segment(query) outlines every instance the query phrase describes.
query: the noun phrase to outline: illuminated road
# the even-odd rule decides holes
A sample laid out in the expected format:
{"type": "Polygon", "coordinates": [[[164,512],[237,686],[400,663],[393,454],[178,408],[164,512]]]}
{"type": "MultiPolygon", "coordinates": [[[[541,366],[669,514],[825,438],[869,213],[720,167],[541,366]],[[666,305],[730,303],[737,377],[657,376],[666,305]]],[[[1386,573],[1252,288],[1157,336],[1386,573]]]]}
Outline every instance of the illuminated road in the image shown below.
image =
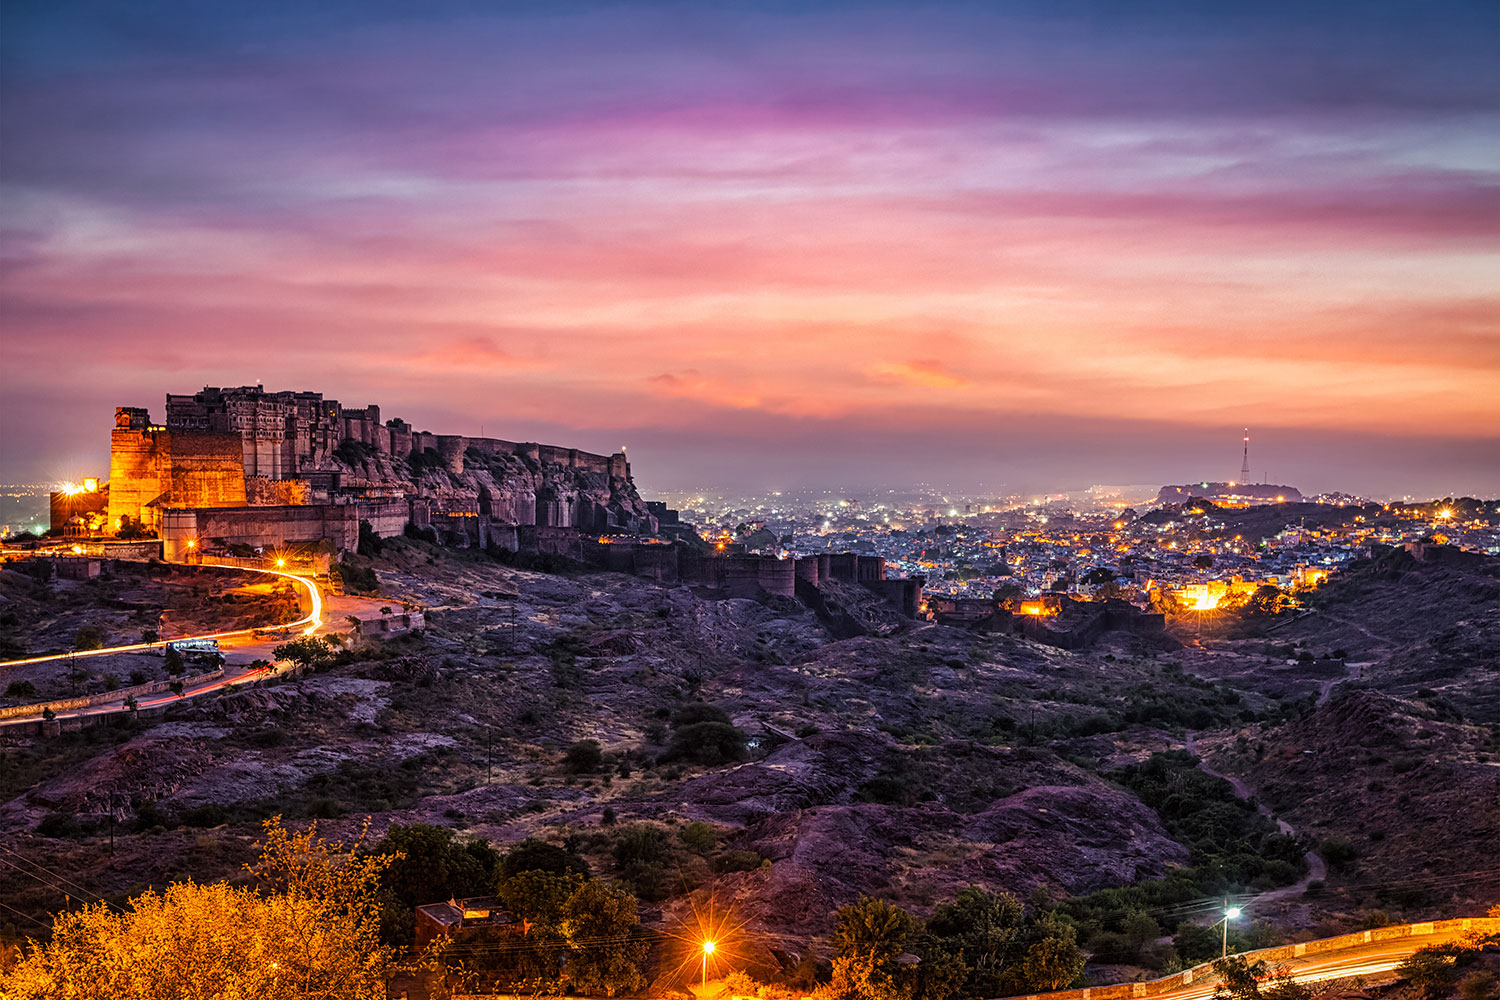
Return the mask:
{"type": "MultiPolygon", "coordinates": [[[[176,637],[151,643],[141,643],[3,662],[0,667],[70,659],[76,657],[100,656],[157,649],[172,643],[210,639],[217,640],[251,636],[265,628],[247,628],[236,630],[176,637]]],[[[273,675],[278,672],[276,666],[252,668],[230,676],[227,663],[224,676],[210,682],[185,689],[181,695],[167,692],[137,698],[135,709],[147,709],[201,696],[273,675]]],[[[299,629],[303,635],[310,635],[322,626],[323,598],[315,583],[310,579],[280,570],[219,566],[208,566],[203,568],[225,569],[264,574],[286,578],[307,587],[310,603],[310,613],[296,621],[270,628],[290,633],[299,629]]],[[[111,714],[128,711],[122,699],[113,701],[87,707],[56,712],[54,717],[60,719],[111,714]]],[[[37,715],[7,717],[5,723],[34,721],[37,715]]]]}
{"type": "MultiPolygon", "coordinates": [[[[0,668],[71,659],[144,651],[161,648],[170,644],[196,640],[219,639],[251,635],[257,631],[266,631],[264,627],[183,636],[147,643],[139,643],[57,654],[0,662],[0,668]]],[[[312,580],[286,571],[241,567],[205,565],[198,568],[234,570],[241,572],[259,573],[283,577],[304,585],[308,588],[311,609],[308,615],[294,622],[270,627],[279,630],[302,629],[303,634],[311,634],[322,625],[322,597],[312,580]]]]}
{"type": "MultiPolygon", "coordinates": [[[[1446,932],[1379,941],[1336,952],[1268,962],[1269,967],[1283,966],[1298,983],[1314,983],[1356,976],[1373,976],[1391,972],[1418,948],[1455,941],[1463,936],[1457,932],[1446,932]]],[[[1176,990],[1151,995],[1151,1000],[1206,1000],[1214,995],[1217,977],[1210,974],[1201,981],[1176,990]]]]}

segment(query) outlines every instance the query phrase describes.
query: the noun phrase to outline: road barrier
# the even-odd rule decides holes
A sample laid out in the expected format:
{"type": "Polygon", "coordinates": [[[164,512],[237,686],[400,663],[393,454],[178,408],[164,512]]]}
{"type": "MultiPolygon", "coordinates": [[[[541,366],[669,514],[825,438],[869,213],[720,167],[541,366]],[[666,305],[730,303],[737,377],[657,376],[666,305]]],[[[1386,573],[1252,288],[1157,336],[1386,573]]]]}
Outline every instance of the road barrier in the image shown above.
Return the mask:
{"type": "MultiPolygon", "coordinates": [[[[93,707],[120,701],[128,697],[137,697],[169,691],[175,680],[162,680],[149,682],[132,687],[43,703],[27,704],[0,708],[0,720],[21,719],[30,722],[41,716],[49,709],[55,713],[93,707]]],[[[220,667],[208,672],[180,679],[185,690],[222,678],[224,670],[220,667]]]]}
{"type": "MultiPolygon", "coordinates": [[[[1341,951],[1375,942],[1443,933],[1462,933],[1500,934],[1500,918],[1483,917],[1442,920],[1382,927],[1329,938],[1238,953],[1252,964],[1259,961],[1275,963],[1305,956],[1341,951]]],[[[1127,1000],[1170,992],[1213,977],[1213,962],[1210,961],[1161,979],[1020,996],[1006,1000],[1127,1000]]]]}

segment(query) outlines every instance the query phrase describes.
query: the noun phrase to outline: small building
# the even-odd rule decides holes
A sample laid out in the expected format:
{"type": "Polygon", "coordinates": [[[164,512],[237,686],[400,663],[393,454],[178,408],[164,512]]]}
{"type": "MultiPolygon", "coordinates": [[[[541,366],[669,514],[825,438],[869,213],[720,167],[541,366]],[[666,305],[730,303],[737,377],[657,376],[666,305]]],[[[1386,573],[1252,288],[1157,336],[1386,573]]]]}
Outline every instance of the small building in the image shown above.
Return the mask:
{"type": "Polygon", "coordinates": [[[425,951],[440,938],[454,939],[463,931],[475,928],[513,928],[515,934],[526,934],[530,925],[525,922],[513,923],[500,900],[492,895],[427,904],[416,908],[415,915],[414,942],[418,952],[425,951]]]}

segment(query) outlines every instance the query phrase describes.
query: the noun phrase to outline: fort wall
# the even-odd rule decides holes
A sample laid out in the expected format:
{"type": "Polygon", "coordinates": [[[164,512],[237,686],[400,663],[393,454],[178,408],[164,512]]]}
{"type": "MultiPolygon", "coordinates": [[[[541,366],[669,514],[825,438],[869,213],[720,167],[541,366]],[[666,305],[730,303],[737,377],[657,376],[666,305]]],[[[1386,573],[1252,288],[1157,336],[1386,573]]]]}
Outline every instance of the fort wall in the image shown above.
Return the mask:
{"type": "Polygon", "coordinates": [[[159,507],[230,506],[247,502],[241,439],[237,434],[187,428],[175,432],[149,423],[149,416],[143,408],[116,408],[116,425],[111,435],[109,518],[111,525],[118,525],[124,517],[154,528],[159,521],[159,507]]]}
{"type": "Polygon", "coordinates": [[[346,504],[182,509],[164,511],[161,528],[163,557],[166,561],[183,561],[191,551],[209,540],[221,539],[225,542],[272,550],[288,545],[330,542],[336,551],[354,551],[358,543],[358,520],[355,506],[346,504]]]}

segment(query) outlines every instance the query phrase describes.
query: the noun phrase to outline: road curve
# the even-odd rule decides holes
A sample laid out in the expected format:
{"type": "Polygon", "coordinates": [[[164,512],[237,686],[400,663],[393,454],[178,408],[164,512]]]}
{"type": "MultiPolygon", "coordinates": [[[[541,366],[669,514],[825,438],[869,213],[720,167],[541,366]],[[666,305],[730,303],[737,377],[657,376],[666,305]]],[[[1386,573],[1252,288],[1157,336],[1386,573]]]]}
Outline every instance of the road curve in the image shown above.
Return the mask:
{"type": "MultiPolygon", "coordinates": [[[[1426,946],[1451,942],[1461,937],[1455,933],[1435,933],[1372,943],[1337,952],[1266,963],[1273,968],[1280,966],[1299,983],[1315,983],[1357,976],[1374,976],[1392,972],[1417,949],[1426,946]]],[[[1216,975],[1173,991],[1153,994],[1149,1000],[1206,1000],[1214,995],[1218,979],[1216,975]]]]}
{"type": "MultiPolygon", "coordinates": [[[[143,651],[164,647],[170,644],[189,641],[226,638],[251,634],[264,627],[243,629],[178,637],[149,643],[140,643],[6,661],[0,661],[0,668],[54,661],[143,651]]],[[[304,634],[310,634],[321,626],[322,601],[321,594],[311,579],[280,570],[206,564],[198,568],[223,569],[280,576],[307,586],[311,604],[311,613],[297,621],[273,627],[279,629],[302,629],[304,634]]]]}
{"type": "MultiPolygon", "coordinates": [[[[277,673],[274,665],[270,667],[256,667],[232,676],[223,676],[211,682],[184,690],[181,695],[168,692],[145,696],[136,700],[134,710],[157,707],[193,698],[257,680],[277,673]]],[[[67,654],[53,655],[0,663],[0,667],[67,659],[71,657],[98,656],[148,650],[179,642],[208,639],[219,639],[250,635],[261,629],[248,628],[221,632],[179,637],[152,643],[139,643],[67,654]]],[[[209,566],[208,568],[240,570],[283,577],[308,587],[310,602],[310,614],[291,623],[272,627],[277,629],[294,630],[300,629],[303,635],[313,634],[322,624],[323,599],[319,589],[311,579],[279,570],[238,567],[209,566]]],[[[108,701],[95,705],[56,712],[53,718],[62,719],[113,714],[131,710],[124,705],[123,697],[119,700],[108,701]]],[[[24,722],[34,722],[48,703],[37,704],[38,712],[9,717],[3,721],[6,725],[24,722]]]]}

